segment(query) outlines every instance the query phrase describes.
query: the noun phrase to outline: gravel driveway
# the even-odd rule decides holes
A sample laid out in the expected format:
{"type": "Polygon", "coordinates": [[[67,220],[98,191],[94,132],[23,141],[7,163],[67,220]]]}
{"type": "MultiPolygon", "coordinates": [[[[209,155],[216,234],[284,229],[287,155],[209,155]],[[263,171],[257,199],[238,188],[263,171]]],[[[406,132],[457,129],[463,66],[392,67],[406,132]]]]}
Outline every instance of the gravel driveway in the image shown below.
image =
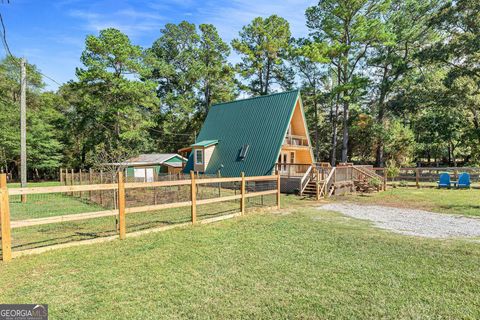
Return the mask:
{"type": "Polygon", "coordinates": [[[349,203],[331,203],[319,207],[324,210],[337,211],[350,217],[372,221],[378,227],[402,234],[433,238],[466,237],[480,237],[480,219],[456,215],[434,213],[422,210],[409,209],[380,206],[368,206],[349,203]]]}

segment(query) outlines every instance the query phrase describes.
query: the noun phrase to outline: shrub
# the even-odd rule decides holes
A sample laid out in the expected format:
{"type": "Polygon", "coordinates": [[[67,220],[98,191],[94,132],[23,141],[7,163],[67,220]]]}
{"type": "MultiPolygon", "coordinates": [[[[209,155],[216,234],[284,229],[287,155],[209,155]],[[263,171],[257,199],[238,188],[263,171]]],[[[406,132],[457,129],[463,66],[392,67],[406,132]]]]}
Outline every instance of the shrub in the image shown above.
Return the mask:
{"type": "Polygon", "coordinates": [[[369,185],[378,189],[382,183],[379,179],[375,178],[373,178],[369,180],[369,185]]]}

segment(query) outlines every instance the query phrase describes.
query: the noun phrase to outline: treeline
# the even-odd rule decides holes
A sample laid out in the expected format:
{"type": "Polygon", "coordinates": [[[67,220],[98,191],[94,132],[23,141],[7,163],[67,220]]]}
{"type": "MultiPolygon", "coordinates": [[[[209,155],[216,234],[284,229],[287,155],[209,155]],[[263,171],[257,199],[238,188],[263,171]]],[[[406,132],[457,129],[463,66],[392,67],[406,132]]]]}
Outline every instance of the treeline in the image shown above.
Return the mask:
{"type": "MultiPolygon", "coordinates": [[[[308,123],[317,159],[333,163],[350,161],[383,165],[389,161],[398,165],[457,165],[461,164],[476,165],[480,162],[480,134],[478,114],[480,107],[480,0],[321,0],[318,5],[308,8],[305,14],[309,35],[298,39],[292,37],[289,22],[280,16],[258,17],[244,27],[230,44],[221,39],[214,25],[206,24],[197,25],[184,21],[178,24],[167,24],[160,31],[159,38],[148,48],[142,48],[132,43],[127,35],[115,29],[106,29],[87,37],[75,79],[61,86],[57,92],[45,92],[41,76],[35,66],[28,65],[28,155],[29,175],[39,177],[56,173],[59,167],[83,168],[145,152],[173,152],[192,143],[211,105],[249,95],[263,95],[294,88],[301,88],[308,123]],[[233,50],[242,60],[234,66],[228,61],[233,50]]],[[[0,62],[0,167],[15,174],[19,164],[19,69],[17,59],[10,57],[0,62]]]]}

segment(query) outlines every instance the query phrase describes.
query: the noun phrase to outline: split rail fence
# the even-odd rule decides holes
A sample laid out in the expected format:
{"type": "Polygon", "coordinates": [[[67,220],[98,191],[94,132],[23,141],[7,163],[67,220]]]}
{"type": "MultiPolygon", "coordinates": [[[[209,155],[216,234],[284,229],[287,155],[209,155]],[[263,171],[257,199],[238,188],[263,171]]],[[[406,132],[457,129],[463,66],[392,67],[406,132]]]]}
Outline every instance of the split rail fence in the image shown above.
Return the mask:
{"type": "MultiPolygon", "coordinates": [[[[262,206],[266,196],[272,197],[272,207],[280,208],[280,175],[245,177],[243,173],[240,177],[209,177],[199,178],[192,171],[188,179],[168,181],[144,182],[126,182],[123,173],[119,172],[115,178],[116,182],[112,183],[81,185],[70,185],[46,187],[7,188],[6,174],[0,174],[0,217],[2,260],[7,261],[22,255],[42,252],[47,250],[97,242],[109,241],[152,232],[170,229],[174,227],[200,223],[207,223],[235,217],[244,214],[250,199],[261,199],[262,206]],[[115,217],[115,232],[109,236],[96,237],[92,239],[49,245],[43,245],[38,248],[23,250],[12,250],[12,230],[41,226],[47,229],[50,225],[63,224],[67,223],[67,227],[74,228],[71,224],[80,221],[108,217],[115,217]],[[38,217],[11,221],[11,207],[33,206],[47,204],[54,211],[63,205],[54,203],[55,198],[44,198],[34,203],[30,203],[30,196],[60,194],[60,201],[71,201],[80,197],[82,203],[92,204],[87,212],[83,212],[79,209],[72,210],[66,214],[54,215],[49,214],[38,217]],[[183,223],[169,223],[160,227],[149,227],[139,230],[136,225],[132,232],[127,233],[127,217],[140,217],[150,212],[155,213],[161,210],[190,207],[189,216],[183,223]],[[221,202],[235,203],[239,204],[239,209],[233,209],[234,213],[214,216],[202,215],[202,219],[197,220],[197,213],[198,207],[207,206],[211,204],[216,208],[221,207],[221,202]],[[21,198],[29,195],[29,203],[22,203],[21,198]]],[[[27,212],[19,211],[19,215],[29,217],[27,212]]],[[[27,233],[28,237],[36,237],[31,233],[27,233]]]]}
{"type": "Polygon", "coordinates": [[[480,168],[472,167],[403,167],[399,169],[399,174],[395,178],[387,177],[386,168],[371,168],[371,170],[384,178],[384,183],[389,186],[398,186],[422,188],[435,188],[439,179],[440,174],[445,172],[450,174],[453,181],[457,180],[460,173],[465,172],[469,173],[471,178],[471,187],[476,189],[480,188],[480,168]]]}

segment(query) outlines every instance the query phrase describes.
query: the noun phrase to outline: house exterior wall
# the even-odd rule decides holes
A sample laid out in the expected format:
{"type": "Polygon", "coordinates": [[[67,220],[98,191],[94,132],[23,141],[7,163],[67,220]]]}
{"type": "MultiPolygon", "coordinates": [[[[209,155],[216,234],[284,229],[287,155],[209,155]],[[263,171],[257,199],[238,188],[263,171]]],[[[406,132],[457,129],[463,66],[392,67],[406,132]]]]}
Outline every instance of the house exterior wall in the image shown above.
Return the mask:
{"type": "Polygon", "coordinates": [[[215,145],[204,148],[204,147],[195,148],[193,149],[194,157],[194,171],[199,172],[205,172],[207,168],[213,153],[215,149],[215,145]],[[196,161],[196,150],[203,150],[203,163],[201,164],[197,164],[196,161]]]}

